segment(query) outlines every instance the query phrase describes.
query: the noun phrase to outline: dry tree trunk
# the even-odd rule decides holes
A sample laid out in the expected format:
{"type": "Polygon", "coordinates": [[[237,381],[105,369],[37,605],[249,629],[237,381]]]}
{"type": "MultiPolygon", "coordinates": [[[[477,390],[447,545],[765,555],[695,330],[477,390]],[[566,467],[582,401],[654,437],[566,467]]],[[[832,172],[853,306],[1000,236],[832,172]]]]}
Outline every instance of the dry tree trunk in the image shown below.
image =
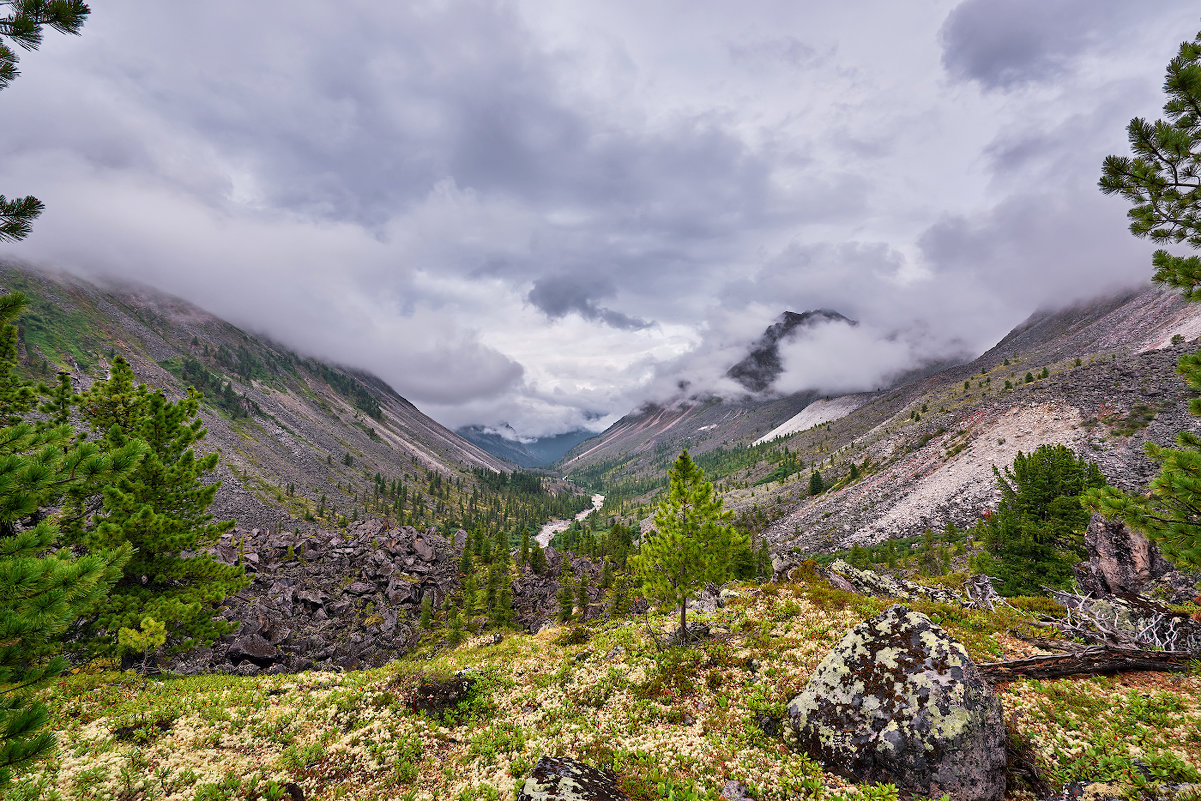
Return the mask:
{"type": "Polygon", "coordinates": [[[1077,675],[1106,675],[1131,671],[1187,671],[1198,656],[1191,652],[1152,651],[1108,646],[1097,646],[1066,654],[1054,654],[978,665],[984,679],[991,684],[1013,681],[1019,678],[1051,679],[1077,675]]]}

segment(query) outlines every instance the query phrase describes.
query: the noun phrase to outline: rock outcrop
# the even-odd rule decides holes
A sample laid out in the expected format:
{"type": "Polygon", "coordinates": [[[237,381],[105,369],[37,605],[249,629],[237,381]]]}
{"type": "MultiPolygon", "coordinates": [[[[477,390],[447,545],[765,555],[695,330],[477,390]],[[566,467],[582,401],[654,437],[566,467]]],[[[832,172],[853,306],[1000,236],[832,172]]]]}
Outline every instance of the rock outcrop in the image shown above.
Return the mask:
{"type": "Polygon", "coordinates": [[[934,798],[947,794],[957,801],[1000,801],[1006,790],[1006,735],[1000,702],[961,645],[923,615],[896,604],[877,617],[854,628],[820,664],[805,689],[789,704],[787,712],[796,746],[831,770],[856,781],[887,782],[918,795],[934,798]]]}
{"type": "Polygon", "coordinates": [[[618,788],[615,775],[570,759],[543,756],[539,761],[517,797],[517,801],[630,801],[630,797],[618,788]]]}
{"type": "Polygon", "coordinates": [[[829,565],[827,572],[845,580],[856,593],[873,597],[888,597],[900,600],[913,600],[922,599],[962,606],[964,600],[950,590],[922,585],[902,578],[886,575],[875,571],[856,568],[842,559],[837,559],[829,565]]]}
{"type": "Polygon", "coordinates": [[[1162,555],[1157,546],[1140,533],[1129,528],[1120,521],[1111,522],[1094,513],[1086,529],[1085,543],[1089,558],[1075,567],[1077,584],[1083,593],[1099,597],[1106,595],[1135,595],[1144,594],[1161,597],[1170,602],[1184,602],[1196,595],[1196,577],[1181,573],[1162,555]]]}
{"type": "Polygon", "coordinates": [[[256,529],[228,532],[213,551],[221,562],[244,565],[252,584],[227,600],[221,616],[240,625],[233,635],[209,648],[187,655],[174,669],[189,672],[221,670],[239,673],[299,671],[316,667],[346,669],[381,665],[406,653],[421,636],[416,623],[422,600],[428,596],[436,607],[458,586],[457,561],[460,550],[433,529],[421,532],[411,527],[392,528],[382,519],[356,523],[345,530],[271,534],[256,529]]]}
{"type": "Polygon", "coordinates": [[[556,620],[559,608],[557,597],[565,559],[569,560],[568,569],[575,577],[576,583],[585,576],[588,584],[589,606],[587,610],[581,610],[584,620],[590,619],[602,610],[592,605],[602,599],[605,591],[598,587],[602,567],[591,561],[569,552],[561,552],[549,546],[544,551],[547,561],[547,568],[542,575],[534,574],[528,567],[520,568],[513,586],[513,605],[515,620],[518,626],[524,630],[535,633],[556,620]]]}
{"type": "MultiPolygon", "coordinates": [[[[273,534],[256,529],[240,529],[226,534],[212,552],[222,563],[244,565],[252,584],[227,600],[220,616],[239,625],[233,634],[211,647],[190,652],[169,666],[180,672],[295,672],[318,667],[326,669],[353,669],[377,666],[406,654],[421,637],[418,620],[423,599],[429,597],[435,610],[460,587],[458,565],[467,536],[461,531],[449,539],[433,529],[419,531],[410,526],[394,527],[381,519],[355,523],[344,530],[273,534]]],[[[517,626],[534,633],[557,617],[559,580],[565,560],[575,577],[588,577],[590,618],[602,613],[599,566],[587,559],[547,549],[548,569],[539,577],[526,566],[514,566],[513,607],[517,626]]],[[[482,619],[467,622],[472,633],[482,626],[482,619]]]]}

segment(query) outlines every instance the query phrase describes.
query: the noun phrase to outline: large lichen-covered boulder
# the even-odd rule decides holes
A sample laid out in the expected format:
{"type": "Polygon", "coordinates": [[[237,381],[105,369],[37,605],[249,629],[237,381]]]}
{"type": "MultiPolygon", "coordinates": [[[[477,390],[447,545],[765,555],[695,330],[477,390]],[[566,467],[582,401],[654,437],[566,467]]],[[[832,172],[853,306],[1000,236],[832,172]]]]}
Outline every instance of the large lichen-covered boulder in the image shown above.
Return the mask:
{"type": "Polygon", "coordinates": [[[630,801],[629,796],[620,790],[612,774],[570,759],[543,756],[539,761],[515,801],[630,801]]]}
{"type": "Polygon", "coordinates": [[[833,772],[856,781],[891,783],[902,789],[934,799],[948,793],[955,801],[1000,801],[1006,790],[1006,735],[1000,702],[993,690],[983,679],[963,647],[926,616],[896,604],[877,617],[854,628],[819,665],[805,689],[789,703],[787,712],[797,746],[833,772]]]}

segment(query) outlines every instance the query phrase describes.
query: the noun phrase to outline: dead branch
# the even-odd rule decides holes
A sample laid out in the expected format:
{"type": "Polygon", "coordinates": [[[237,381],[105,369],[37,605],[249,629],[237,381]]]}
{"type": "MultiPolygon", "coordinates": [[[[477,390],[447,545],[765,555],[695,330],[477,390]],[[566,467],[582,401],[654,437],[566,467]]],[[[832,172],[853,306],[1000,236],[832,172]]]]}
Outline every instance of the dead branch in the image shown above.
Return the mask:
{"type": "Polygon", "coordinates": [[[1188,670],[1197,657],[1196,653],[1176,651],[1155,651],[1107,646],[1097,646],[1070,653],[1045,655],[1016,660],[988,663],[978,665],[984,679],[991,684],[1013,681],[1020,678],[1037,679],[1052,679],[1078,675],[1108,675],[1132,671],[1161,671],[1178,672],[1188,670]]]}
{"type": "Polygon", "coordinates": [[[1201,653],[1201,627],[1186,614],[1173,611],[1157,601],[1141,596],[1127,594],[1106,596],[1102,598],[1050,589],[1050,594],[1066,609],[1064,617],[1052,622],[1065,635],[1077,637],[1099,645],[1126,648],[1201,653]]]}

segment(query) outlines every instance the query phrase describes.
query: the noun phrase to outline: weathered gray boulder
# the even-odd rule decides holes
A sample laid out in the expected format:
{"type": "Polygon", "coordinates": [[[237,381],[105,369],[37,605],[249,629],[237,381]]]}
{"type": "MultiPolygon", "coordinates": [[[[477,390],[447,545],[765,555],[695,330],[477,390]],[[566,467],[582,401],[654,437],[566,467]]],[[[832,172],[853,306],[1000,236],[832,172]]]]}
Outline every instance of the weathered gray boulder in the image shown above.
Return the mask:
{"type": "Polygon", "coordinates": [[[278,657],[278,649],[259,634],[237,637],[229,647],[228,656],[230,662],[235,665],[248,661],[260,666],[270,666],[278,657]]]}
{"type": "Polygon", "coordinates": [[[1151,594],[1152,589],[1159,589],[1167,601],[1182,602],[1188,600],[1196,594],[1196,577],[1180,573],[1144,535],[1129,528],[1120,521],[1109,522],[1095,512],[1091,518],[1085,533],[1085,544],[1089,559],[1075,566],[1077,584],[1082,592],[1094,596],[1132,594],[1151,594]]]}
{"type": "Polygon", "coordinates": [[[614,775],[606,771],[602,771],[571,759],[547,757],[543,756],[539,761],[517,797],[516,801],[630,801],[630,797],[619,789],[614,775]]]}
{"type": "Polygon", "coordinates": [[[805,688],[789,705],[787,712],[797,746],[831,771],[857,781],[891,783],[902,789],[934,799],[946,794],[956,801],[999,801],[1006,791],[1006,735],[1000,702],[961,645],[925,616],[896,604],[877,617],[854,628],[824,659],[805,688]]]}
{"type": "Polygon", "coordinates": [[[844,560],[838,559],[829,565],[829,572],[840,576],[852,585],[854,592],[874,597],[889,597],[906,600],[928,599],[938,602],[958,605],[962,604],[962,599],[950,591],[935,587],[928,587],[908,580],[854,567],[844,560]]]}

